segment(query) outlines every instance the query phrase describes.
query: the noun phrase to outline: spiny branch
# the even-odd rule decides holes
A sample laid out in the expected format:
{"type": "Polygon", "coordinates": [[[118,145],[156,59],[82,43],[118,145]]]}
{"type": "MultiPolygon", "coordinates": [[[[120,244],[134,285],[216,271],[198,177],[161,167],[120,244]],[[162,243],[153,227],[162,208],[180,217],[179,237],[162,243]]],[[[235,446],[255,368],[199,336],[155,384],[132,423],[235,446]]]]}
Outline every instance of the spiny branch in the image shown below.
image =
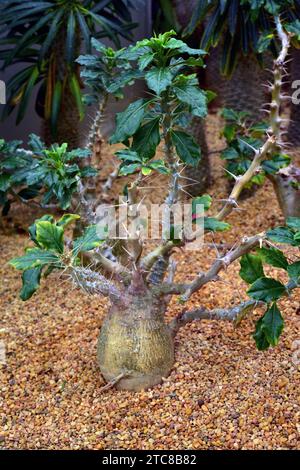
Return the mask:
{"type": "Polygon", "coordinates": [[[111,260],[105,256],[99,251],[94,251],[92,252],[85,252],[83,255],[85,260],[89,262],[89,264],[93,265],[93,269],[101,268],[124,281],[124,282],[129,283],[131,279],[131,274],[129,270],[119,262],[111,260]]]}
{"type": "Polygon", "coordinates": [[[285,62],[288,54],[290,43],[290,39],[283,29],[279,17],[275,17],[276,27],[278,36],[281,42],[281,49],[278,57],[274,62],[274,71],[273,69],[274,78],[273,83],[270,87],[272,94],[272,99],[270,105],[270,125],[268,138],[262,147],[258,150],[253,149],[255,152],[254,158],[249,168],[244,175],[236,178],[236,182],[228,199],[221,211],[217,214],[216,219],[221,220],[228,216],[236,206],[237,202],[242,191],[245,186],[260,170],[261,163],[272,155],[276,151],[280,150],[282,145],[281,140],[281,125],[283,121],[280,115],[280,110],[282,99],[281,90],[282,92],[282,80],[285,72],[284,69],[285,62]]]}
{"type": "Polygon", "coordinates": [[[177,294],[181,294],[181,300],[184,302],[188,300],[194,292],[198,291],[201,288],[207,283],[218,279],[218,275],[221,270],[225,269],[239,258],[248,253],[254,248],[261,245],[266,234],[262,233],[255,236],[249,237],[245,237],[240,244],[236,248],[229,251],[223,256],[217,259],[206,273],[201,273],[189,284],[172,284],[170,285],[166,283],[162,284],[158,290],[159,293],[167,295],[170,294],[176,295],[177,294]]]}
{"type": "Polygon", "coordinates": [[[115,301],[121,300],[121,292],[113,283],[109,281],[103,276],[99,273],[91,270],[92,269],[81,267],[75,267],[73,266],[68,268],[71,278],[75,284],[88,294],[95,295],[102,295],[110,298],[115,301]]]}
{"type": "Polygon", "coordinates": [[[169,327],[173,336],[175,336],[179,329],[183,326],[196,320],[211,320],[228,321],[233,322],[238,325],[246,315],[250,313],[258,306],[264,304],[253,300],[249,300],[251,301],[244,302],[237,306],[227,309],[219,309],[209,310],[203,307],[189,311],[184,311],[176,317],[169,323],[169,327]]]}
{"type": "Polygon", "coordinates": [[[106,93],[103,99],[100,103],[94,119],[88,136],[87,147],[92,153],[94,150],[94,146],[98,139],[99,142],[103,141],[102,140],[101,130],[101,126],[105,109],[107,105],[108,95],[106,93]]]}

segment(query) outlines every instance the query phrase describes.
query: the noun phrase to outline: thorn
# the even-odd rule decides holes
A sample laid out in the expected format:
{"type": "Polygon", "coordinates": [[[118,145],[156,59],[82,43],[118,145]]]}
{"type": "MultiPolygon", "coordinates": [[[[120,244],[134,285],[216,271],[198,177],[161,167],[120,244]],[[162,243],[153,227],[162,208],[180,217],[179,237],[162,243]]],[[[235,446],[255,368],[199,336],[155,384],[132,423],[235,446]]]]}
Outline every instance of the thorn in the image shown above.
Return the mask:
{"type": "Polygon", "coordinates": [[[228,169],[224,168],[225,171],[234,178],[235,181],[238,181],[239,177],[230,172],[228,169]]]}

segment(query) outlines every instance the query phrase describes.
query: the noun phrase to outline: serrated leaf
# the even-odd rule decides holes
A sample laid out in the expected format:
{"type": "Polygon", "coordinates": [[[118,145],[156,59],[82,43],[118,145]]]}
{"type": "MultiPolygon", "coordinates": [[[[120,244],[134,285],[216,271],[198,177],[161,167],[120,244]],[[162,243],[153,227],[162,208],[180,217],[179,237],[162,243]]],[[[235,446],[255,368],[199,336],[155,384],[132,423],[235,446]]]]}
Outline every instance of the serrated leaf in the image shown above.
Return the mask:
{"type": "Polygon", "coordinates": [[[114,133],[110,139],[110,143],[113,144],[124,141],[130,137],[135,134],[140,125],[145,113],[147,106],[149,102],[143,99],[139,99],[128,106],[126,110],[122,112],[117,114],[116,121],[116,128],[114,133]]]}
{"type": "Polygon", "coordinates": [[[76,214],[65,214],[57,221],[56,225],[59,227],[63,227],[64,231],[68,225],[72,223],[76,220],[80,219],[80,216],[76,214]]]}
{"type": "Polygon", "coordinates": [[[286,223],[286,225],[290,228],[299,232],[300,232],[300,218],[298,217],[288,217],[286,223]]]}
{"type": "Polygon", "coordinates": [[[160,94],[167,89],[167,87],[171,85],[173,77],[171,72],[169,68],[165,67],[156,67],[150,69],[145,75],[146,82],[148,87],[152,90],[158,95],[162,95],[160,94]]]}
{"type": "Polygon", "coordinates": [[[264,272],[262,263],[261,258],[257,255],[252,254],[248,253],[241,258],[240,263],[241,268],[239,274],[242,279],[249,284],[254,283],[258,279],[264,277],[264,272]]]}
{"type": "Polygon", "coordinates": [[[202,49],[197,49],[189,47],[186,43],[181,40],[179,40],[175,38],[170,38],[165,45],[165,48],[177,50],[181,53],[186,53],[190,55],[197,55],[202,56],[207,54],[207,51],[206,51],[202,49]]]}
{"type": "Polygon", "coordinates": [[[263,247],[261,249],[257,250],[264,262],[274,267],[281,268],[285,270],[286,270],[288,266],[288,262],[284,254],[279,250],[275,248],[267,247],[269,248],[263,247]]]}
{"type": "Polygon", "coordinates": [[[268,239],[275,242],[279,243],[286,244],[293,246],[298,246],[299,244],[294,238],[294,234],[292,230],[286,227],[277,227],[277,228],[270,230],[266,233],[268,239]]]}
{"type": "Polygon", "coordinates": [[[0,175],[0,191],[5,192],[6,192],[9,187],[10,187],[11,183],[11,178],[9,174],[4,174],[0,175]]]}
{"type": "Polygon", "coordinates": [[[263,161],[262,164],[262,169],[268,174],[276,174],[279,170],[284,168],[288,166],[291,162],[291,158],[287,155],[283,154],[279,154],[274,156],[273,155],[272,159],[263,161]]]}
{"type": "Polygon", "coordinates": [[[228,148],[223,151],[222,150],[221,157],[222,159],[227,160],[236,160],[238,159],[240,155],[237,150],[233,147],[228,147],[228,148]]]}
{"type": "Polygon", "coordinates": [[[266,303],[277,300],[286,292],[285,286],[280,282],[272,278],[263,277],[256,280],[247,292],[250,297],[256,300],[262,301],[266,303]]]}
{"type": "Polygon", "coordinates": [[[64,240],[63,238],[64,232],[63,228],[56,225],[48,221],[40,221],[36,223],[36,238],[39,244],[46,249],[57,251],[59,253],[63,253],[64,249],[64,240]]]}
{"type": "Polygon", "coordinates": [[[29,299],[36,291],[39,288],[41,275],[42,267],[36,267],[38,268],[29,269],[25,270],[22,275],[22,288],[20,292],[20,296],[21,300],[25,301],[29,299]]]}
{"type": "Polygon", "coordinates": [[[206,211],[210,208],[212,201],[212,199],[210,195],[205,194],[205,195],[199,197],[193,198],[192,203],[192,212],[193,220],[195,220],[196,212],[196,206],[198,205],[202,205],[204,209],[204,211],[206,211]]]}
{"type": "Polygon", "coordinates": [[[155,54],[151,52],[149,52],[139,57],[138,61],[138,65],[140,70],[143,70],[153,61],[155,54]]]}
{"type": "Polygon", "coordinates": [[[192,137],[186,133],[182,131],[172,131],[171,136],[172,142],[176,149],[176,151],[180,159],[185,163],[192,166],[196,166],[199,161],[201,157],[201,151],[199,147],[192,137]]]}
{"type": "Polygon", "coordinates": [[[221,116],[226,120],[236,122],[240,121],[239,120],[239,114],[234,110],[230,108],[223,108],[221,112],[221,116]]]}
{"type": "Polygon", "coordinates": [[[284,327],[284,321],[280,311],[279,310],[276,303],[273,303],[271,307],[267,310],[264,316],[257,322],[256,326],[256,330],[253,336],[256,342],[257,346],[259,350],[263,350],[268,349],[269,346],[278,346],[279,339],[284,327]]]}
{"type": "Polygon", "coordinates": [[[189,81],[184,81],[172,87],[176,96],[182,102],[189,105],[191,109],[192,114],[199,117],[203,118],[207,116],[207,96],[205,92],[201,90],[196,86],[189,83],[189,81]]]}
{"type": "Polygon", "coordinates": [[[226,223],[227,222],[220,221],[212,217],[204,217],[204,229],[205,231],[222,232],[230,229],[231,228],[230,224],[226,223]]]}
{"type": "Polygon", "coordinates": [[[97,232],[97,225],[92,225],[88,227],[87,227],[83,235],[75,240],[74,239],[73,246],[73,252],[75,256],[80,252],[89,251],[99,246],[103,243],[103,239],[100,238],[97,232]]]}
{"type": "Polygon", "coordinates": [[[52,223],[54,222],[54,217],[51,215],[46,214],[40,218],[35,220],[33,224],[28,229],[31,240],[38,244],[38,242],[36,238],[36,224],[40,221],[48,221],[52,223]]]}
{"type": "Polygon", "coordinates": [[[299,283],[300,279],[300,261],[298,261],[288,266],[287,271],[290,278],[291,279],[298,283],[299,283]]]}
{"type": "Polygon", "coordinates": [[[119,174],[121,176],[128,176],[126,175],[132,174],[141,169],[141,164],[137,163],[132,163],[134,164],[124,165],[120,166],[118,175],[119,174]]]}
{"type": "Polygon", "coordinates": [[[52,252],[44,250],[37,248],[31,248],[26,251],[25,255],[13,259],[9,261],[10,265],[19,270],[25,270],[49,264],[59,264],[59,257],[52,252]]]}
{"type": "Polygon", "coordinates": [[[159,122],[159,118],[155,118],[144,125],[138,129],[137,133],[133,135],[132,149],[144,160],[148,160],[152,158],[156,153],[156,149],[160,141],[159,122]]]}

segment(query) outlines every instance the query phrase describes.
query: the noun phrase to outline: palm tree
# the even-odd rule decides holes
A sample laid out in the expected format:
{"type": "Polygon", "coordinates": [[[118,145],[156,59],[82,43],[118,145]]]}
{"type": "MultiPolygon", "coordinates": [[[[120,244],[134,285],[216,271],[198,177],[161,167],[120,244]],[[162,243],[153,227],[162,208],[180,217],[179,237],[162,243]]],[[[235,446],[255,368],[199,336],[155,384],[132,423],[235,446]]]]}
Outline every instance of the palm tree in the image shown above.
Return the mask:
{"type": "Polygon", "coordinates": [[[0,7],[0,26],[6,31],[0,42],[0,58],[3,62],[3,69],[18,63],[24,63],[23,68],[7,83],[8,102],[4,110],[4,118],[17,107],[17,124],[24,118],[34,89],[38,87],[35,109],[45,122],[44,131],[47,143],[54,140],[58,142],[67,141],[73,147],[79,146],[79,121],[85,116],[81,90],[82,86],[79,74],[79,65],[75,61],[81,50],[89,54],[91,37],[107,37],[120,47],[120,37],[131,39],[130,30],[135,26],[131,20],[131,10],[134,6],[131,0],[58,0],[37,1],[19,0],[8,1],[3,0],[0,7]]]}

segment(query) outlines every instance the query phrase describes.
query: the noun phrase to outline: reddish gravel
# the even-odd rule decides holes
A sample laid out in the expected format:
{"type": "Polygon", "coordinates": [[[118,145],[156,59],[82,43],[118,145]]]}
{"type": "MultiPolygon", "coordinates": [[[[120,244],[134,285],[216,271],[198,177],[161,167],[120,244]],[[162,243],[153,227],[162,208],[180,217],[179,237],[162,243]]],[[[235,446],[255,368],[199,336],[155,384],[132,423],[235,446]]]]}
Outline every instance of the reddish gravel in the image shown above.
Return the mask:
{"type": "MultiPolygon", "coordinates": [[[[294,349],[296,340],[300,340],[299,304],[300,292],[280,303],[287,325],[278,347],[263,353],[256,351],[251,334],[260,312],[247,319],[235,330],[232,325],[208,321],[191,324],[182,329],[176,338],[176,362],[170,376],[162,384],[149,391],[133,393],[110,390],[100,394],[100,389],[104,384],[96,363],[96,340],[107,306],[106,300],[90,297],[72,289],[58,278],[45,280],[39,293],[25,304],[17,298],[21,282],[19,274],[7,265],[9,258],[21,254],[28,237],[20,232],[22,217],[26,224],[33,215],[22,210],[22,215],[14,213],[18,231],[12,229],[6,224],[6,234],[1,233],[0,301],[1,305],[0,339],[6,350],[6,365],[0,365],[0,446],[9,449],[247,449],[300,449],[300,369],[293,362],[298,353],[294,349]]],[[[230,220],[234,227],[230,232],[216,236],[216,241],[234,242],[245,234],[249,235],[283,222],[272,189],[268,184],[253,197],[241,203],[241,212],[233,214],[230,220]]],[[[245,285],[238,276],[239,264],[222,273],[222,281],[207,286],[190,300],[190,306],[203,305],[212,308],[233,304],[245,296],[245,285]]],[[[190,252],[176,254],[179,263],[178,278],[188,280],[197,272],[207,267],[216,254],[213,248],[200,253],[190,252]]],[[[218,199],[223,195],[224,182],[218,157],[213,156],[215,183],[209,192],[218,199]]],[[[212,149],[222,146],[217,137],[217,121],[212,117],[209,129],[210,145],[212,149]]],[[[167,314],[170,319],[180,308],[175,297],[167,314]]]]}

